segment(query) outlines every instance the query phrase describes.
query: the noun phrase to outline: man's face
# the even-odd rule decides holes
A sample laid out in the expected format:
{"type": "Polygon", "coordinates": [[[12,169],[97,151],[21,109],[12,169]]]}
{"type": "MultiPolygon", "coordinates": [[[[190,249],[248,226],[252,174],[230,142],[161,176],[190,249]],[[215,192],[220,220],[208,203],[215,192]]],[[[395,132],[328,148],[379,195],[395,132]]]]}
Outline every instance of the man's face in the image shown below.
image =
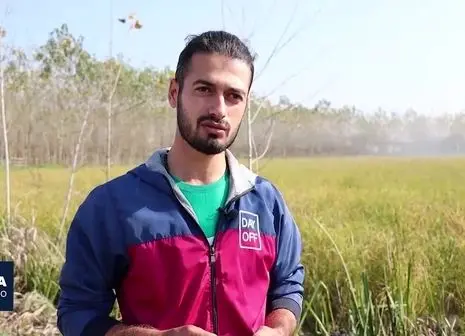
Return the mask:
{"type": "Polygon", "coordinates": [[[172,80],[170,84],[169,95],[169,100],[172,107],[177,109],[177,120],[179,133],[186,142],[199,152],[209,155],[221,153],[231,146],[237,135],[246,108],[248,91],[251,73],[247,64],[243,61],[214,54],[194,54],[188,72],[184,80],[184,85],[181,93],[178,83],[172,80]]]}

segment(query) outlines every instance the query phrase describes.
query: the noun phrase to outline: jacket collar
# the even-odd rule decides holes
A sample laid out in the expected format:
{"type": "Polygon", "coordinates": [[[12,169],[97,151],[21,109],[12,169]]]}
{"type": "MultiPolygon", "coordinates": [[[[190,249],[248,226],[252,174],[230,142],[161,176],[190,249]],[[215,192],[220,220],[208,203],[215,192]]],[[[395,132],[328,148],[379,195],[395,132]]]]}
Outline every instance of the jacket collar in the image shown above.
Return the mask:
{"type": "MultiPolygon", "coordinates": [[[[227,163],[230,173],[230,191],[228,201],[232,198],[248,191],[255,186],[257,175],[247,168],[247,167],[240,163],[230,150],[225,151],[227,163]]],[[[167,154],[171,147],[165,147],[155,151],[145,162],[146,167],[151,171],[158,172],[166,176],[173,185],[175,183],[166,168],[167,154]]]]}

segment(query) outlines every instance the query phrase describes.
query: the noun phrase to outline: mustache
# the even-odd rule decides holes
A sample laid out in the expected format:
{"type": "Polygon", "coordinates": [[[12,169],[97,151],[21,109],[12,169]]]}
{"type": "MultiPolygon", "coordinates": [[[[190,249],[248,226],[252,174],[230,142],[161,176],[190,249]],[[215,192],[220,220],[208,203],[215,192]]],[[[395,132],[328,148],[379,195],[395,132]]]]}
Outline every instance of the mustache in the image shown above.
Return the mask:
{"type": "Polygon", "coordinates": [[[225,128],[229,129],[230,127],[229,123],[228,123],[223,119],[218,118],[213,115],[207,115],[198,118],[197,123],[199,126],[202,122],[206,121],[210,121],[218,124],[225,127],[225,128]]]}

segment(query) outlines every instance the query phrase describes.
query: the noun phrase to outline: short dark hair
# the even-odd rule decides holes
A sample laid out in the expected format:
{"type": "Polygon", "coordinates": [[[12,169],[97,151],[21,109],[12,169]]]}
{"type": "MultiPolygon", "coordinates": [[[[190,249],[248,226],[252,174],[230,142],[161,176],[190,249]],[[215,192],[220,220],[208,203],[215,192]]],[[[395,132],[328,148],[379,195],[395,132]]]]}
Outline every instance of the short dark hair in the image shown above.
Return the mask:
{"type": "Polygon", "coordinates": [[[186,39],[187,44],[181,52],[178,61],[175,74],[175,78],[182,90],[184,80],[189,68],[190,63],[193,55],[197,53],[210,54],[216,53],[225,56],[244,61],[249,67],[251,71],[251,79],[249,85],[249,90],[252,84],[254,76],[254,65],[255,57],[245,42],[235,35],[221,30],[219,31],[207,31],[198,35],[189,35],[186,39]]]}

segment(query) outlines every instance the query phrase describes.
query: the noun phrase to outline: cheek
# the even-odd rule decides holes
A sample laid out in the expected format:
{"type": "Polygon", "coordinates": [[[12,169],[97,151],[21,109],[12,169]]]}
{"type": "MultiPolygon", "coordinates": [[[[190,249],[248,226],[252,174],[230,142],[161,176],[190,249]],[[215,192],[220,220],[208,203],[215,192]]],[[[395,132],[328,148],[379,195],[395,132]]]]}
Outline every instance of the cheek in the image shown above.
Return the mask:
{"type": "Polygon", "coordinates": [[[207,107],[208,105],[203,99],[199,98],[193,98],[186,100],[184,103],[184,110],[189,114],[190,118],[194,120],[206,113],[204,112],[208,111],[207,107]]]}
{"type": "Polygon", "coordinates": [[[182,109],[184,117],[184,119],[192,121],[197,119],[199,115],[198,110],[199,112],[199,106],[198,102],[195,101],[195,99],[185,99],[185,97],[182,101],[182,109]]]}

